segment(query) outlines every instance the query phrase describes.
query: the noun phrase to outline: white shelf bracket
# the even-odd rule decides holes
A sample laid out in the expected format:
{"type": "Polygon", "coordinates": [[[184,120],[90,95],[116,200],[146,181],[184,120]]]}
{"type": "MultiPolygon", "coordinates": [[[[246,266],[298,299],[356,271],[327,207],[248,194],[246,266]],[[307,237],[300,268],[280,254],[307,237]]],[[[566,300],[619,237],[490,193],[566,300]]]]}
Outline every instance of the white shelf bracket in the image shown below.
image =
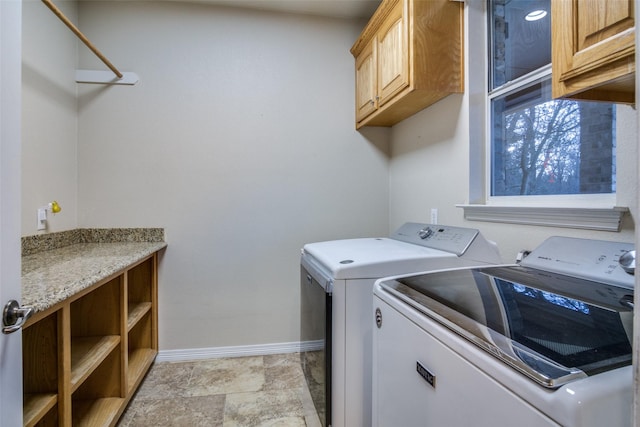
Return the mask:
{"type": "Polygon", "coordinates": [[[76,75],[75,79],[77,83],[100,84],[123,85],[134,85],[140,80],[137,74],[133,72],[122,72],[122,77],[118,78],[114,73],[104,70],[76,70],[76,75]]]}

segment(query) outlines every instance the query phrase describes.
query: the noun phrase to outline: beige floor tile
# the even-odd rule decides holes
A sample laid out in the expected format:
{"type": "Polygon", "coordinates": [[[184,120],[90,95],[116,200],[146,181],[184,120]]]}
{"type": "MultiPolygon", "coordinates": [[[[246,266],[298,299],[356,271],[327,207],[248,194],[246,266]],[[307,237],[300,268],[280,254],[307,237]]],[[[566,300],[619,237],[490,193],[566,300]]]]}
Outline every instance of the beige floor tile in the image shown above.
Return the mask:
{"type": "Polygon", "coordinates": [[[292,389],[298,389],[304,386],[305,382],[300,363],[299,353],[294,354],[276,355],[264,356],[265,390],[292,389]]]}
{"type": "Polygon", "coordinates": [[[195,362],[184,362],[180,363],[160,362],[153,365],[142,383],[135,396],[135,400],[163,399],[188,396],[189,391],[189,385],[195,362]]]}
{"type": "Polygon", "coordinates": [[[190,378],[186,395],[191,396],[202,396],[206,395],[251,392],[262,390],[265,384],[264,364],[262,356],[218,359],[201,361],[195,365],[190,378]]]}
{"type": "Polygon", "coordinates": [[[304,413],[300,399],[300,390],[272,390],[259,392],[227,394],[225,404],[224,427],[281,426],[305,426],[304,413]]]}
{"type": "Polygon", "coordinates": [[[137,401],[131,404],[122,418],[119,427],[157,427],[161,426],[174,427],[223,427],[225,396],[220,395],[196,397],[137,401]]]}

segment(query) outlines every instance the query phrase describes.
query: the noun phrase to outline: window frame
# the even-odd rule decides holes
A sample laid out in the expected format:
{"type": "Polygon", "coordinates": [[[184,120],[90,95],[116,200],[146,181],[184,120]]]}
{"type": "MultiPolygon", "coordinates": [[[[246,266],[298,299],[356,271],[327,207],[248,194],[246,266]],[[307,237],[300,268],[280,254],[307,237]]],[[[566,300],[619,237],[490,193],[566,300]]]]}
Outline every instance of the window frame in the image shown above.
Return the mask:
{"type": "Polygon", "coordinates": [[[490,119],[491,97],[503,94],[517,85],[537,80],[551,74],[551,63],[527,75],[508,83],[489,93],[489,48],[490,38],[487,15],[489,11],[487,0],[467,2],[468,44],[466,64],[474,64],[474,69],[482,69],[482,72],[468,73],[469,121],[469,203],[456,205],[463,209],[465,219],[479,221],[573,228],[612,231],[620,231],[623,216],[629,212],[629,208],[617,206],[617,187],[615,193],[599,194],[505,196],[491,196],[491,151],[489,146],[491,135],[490,119]]]}

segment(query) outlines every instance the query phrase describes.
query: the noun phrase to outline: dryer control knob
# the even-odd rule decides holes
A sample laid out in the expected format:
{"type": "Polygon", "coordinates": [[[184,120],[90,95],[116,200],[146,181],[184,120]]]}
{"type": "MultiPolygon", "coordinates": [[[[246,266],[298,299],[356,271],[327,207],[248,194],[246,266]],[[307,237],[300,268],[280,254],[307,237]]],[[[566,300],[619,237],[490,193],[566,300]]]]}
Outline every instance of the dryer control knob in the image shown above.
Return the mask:
{"type": "Polygon", "coordinates": [[[628,273],[633,275],[635,271],[635,250],[631,250],[626,252],[620,256],[619,261],[620,266],[622,267],[624,271],[628,273]]]}
{"type": "Polygon", "coordinates": [[[430,227],[424,227],[426,228],[422,228],[418,233],[419,237],[424,240],[425,239],[429,238],[430,236],[434,234],[434,232],[432,228],[430,227]]]}

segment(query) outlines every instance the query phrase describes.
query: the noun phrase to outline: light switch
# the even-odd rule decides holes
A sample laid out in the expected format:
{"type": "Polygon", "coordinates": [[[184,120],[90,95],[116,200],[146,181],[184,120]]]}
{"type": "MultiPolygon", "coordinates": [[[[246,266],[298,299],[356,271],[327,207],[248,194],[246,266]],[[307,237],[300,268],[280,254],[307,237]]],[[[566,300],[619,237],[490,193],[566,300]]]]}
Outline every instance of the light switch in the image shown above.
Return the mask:
{"type": "Polygon", "coordinates": [[[37,230],[42,230],[46,229],[47,214],[47,210],[46,207],[42,207],[37,210],[37,220],[38,218],[37,226],[37,230]]]}

